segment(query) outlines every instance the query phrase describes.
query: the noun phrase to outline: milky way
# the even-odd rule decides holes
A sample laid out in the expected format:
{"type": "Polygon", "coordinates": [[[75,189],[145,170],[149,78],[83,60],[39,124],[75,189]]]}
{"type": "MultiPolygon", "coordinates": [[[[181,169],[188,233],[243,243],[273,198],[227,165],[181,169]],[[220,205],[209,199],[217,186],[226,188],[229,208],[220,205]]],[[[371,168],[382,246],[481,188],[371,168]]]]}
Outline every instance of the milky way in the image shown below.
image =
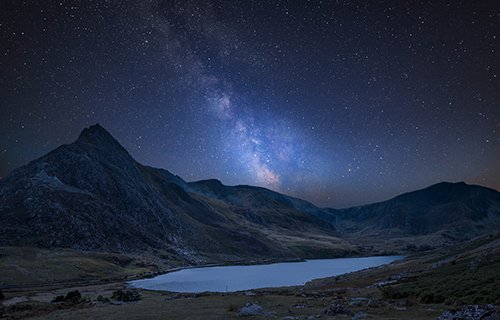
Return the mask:
{"type": "Polygon", "coordinates": [[[464,181],[500,189],[500,163],[499,6],[498,1],[463,2],[445,1],[430,3],[395,1],[369,2],[343,1],[41,1],[5,1],[0,14],[0,177],[63,143],[72,142],[83,128],[99,121],[142,163],[167,169],[189,181],[216,177],[224,183],[257,185],[307,199],[319,205],[341,207],[378,201],[441,181],[464,181]]]}

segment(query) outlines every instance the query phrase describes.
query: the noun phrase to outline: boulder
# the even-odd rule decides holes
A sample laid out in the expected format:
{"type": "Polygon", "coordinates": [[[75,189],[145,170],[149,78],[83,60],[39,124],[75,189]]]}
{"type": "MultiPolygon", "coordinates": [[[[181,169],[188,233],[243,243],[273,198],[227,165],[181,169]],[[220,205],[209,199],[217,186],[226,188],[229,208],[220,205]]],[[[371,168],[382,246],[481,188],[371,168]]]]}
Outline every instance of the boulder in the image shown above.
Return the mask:
{"type": "Polygon", "coordinates": [[[370,298],[364,297],[354,297],[356,298],[352,298],[349,302],[349,306],[353,307],[358,306],[365,306],[369,304],[371,300],[370,298]]]}
{"type": "Polygon", "coordinates": [[[338,303],[333,303],[329,305],[323,310],[323,314],[328,316],[343,315],[353,315],[353,312],[349,309],[345,307],[338,303]]]}
{"type": "Polygon", "coordinates": [[[264,312],[264,311],[262,307],[256,304],[251,303],[247,303],[244,307],[240,309],[239,314],[239,316],[248,316],[261,315],[265,315],[268,313],[264,312]]]}
{"type": "Polygon", "coordinates": [[[469,305],[457,310],[447,311],[440,315],[436,320],[500,320],[500,317],[493,305],[469,305]]]}
{"type": "Polygon", "coordinates": [[[364,312],[357,312],[352,318],[352,320],[356,320],[363,319],[368,317],[368,314],[364,312]]]}

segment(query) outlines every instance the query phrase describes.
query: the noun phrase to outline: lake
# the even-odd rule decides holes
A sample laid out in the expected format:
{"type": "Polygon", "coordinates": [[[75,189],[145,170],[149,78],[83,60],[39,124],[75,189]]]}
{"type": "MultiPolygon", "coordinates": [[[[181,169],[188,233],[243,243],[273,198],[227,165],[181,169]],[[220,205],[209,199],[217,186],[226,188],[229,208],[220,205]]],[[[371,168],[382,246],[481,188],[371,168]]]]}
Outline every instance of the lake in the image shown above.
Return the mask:
{"type": "Polygon", "coordinates": [[[153,278],[137,280],[129,282],[132,287],[153,290],[162,290],[176,292],[229,292],[261,288],[288,286],[301,285],[310,280],[338,275],[387,264],[403,258],[402,256],[376,256],[372,257],[328,259],[317,259],[300,262],[292,262],[256,265],[247,265],[225,266],[190,268],[157,276],[153,278]]]}

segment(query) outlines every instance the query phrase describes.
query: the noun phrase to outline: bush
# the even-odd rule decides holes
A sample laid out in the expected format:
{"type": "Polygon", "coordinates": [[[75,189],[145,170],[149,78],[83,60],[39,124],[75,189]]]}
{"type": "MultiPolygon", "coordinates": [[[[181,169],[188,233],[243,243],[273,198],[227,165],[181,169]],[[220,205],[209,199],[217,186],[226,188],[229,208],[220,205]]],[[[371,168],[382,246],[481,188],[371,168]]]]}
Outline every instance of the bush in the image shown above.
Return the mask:
{"type": "Polygon", "coordinates": [[[4,300],[5,298],[5,297],[2,291],[0,289],[0,300],[4,300]]]}
{"type": "Polygon", "coordinates": [[[416,295],[416,294],[413,290],[409,289],[397,289],[393,287],[389,286],[381,289],[384,298],[389,299],[401,299],[411,297],[416,295]]]}
{"type": "Polygon", "coordinates": [[[107,297],[103,297],[102,295],[99,295],[96,300],[99,302],[104,303],[109,303],[110,301],[111,300],[107,297]]]}
{"type": "Polygon", "coordinates": [[[51,302],[53,303],[64,302],[64,296],[62,295],[58,295],[60,296],[56,296],[54,299],[53,298],[51,302]]]}
{"type": "Polygon", "coordinates": [[[81,298],[82,298],[81,293],[77,290],[73,291],[71,291],[67,293],[64,299],[67,302],[73,303],[77,303],[80,302],[81,298]]]}
{"type": "Polygon", "coordinates": [[[114,292],[113,293],[111,298],[115,300],[121,301],[125,302],[136,301],[140,300],[140,295],[137,290],[125,290],[125,291],[120,289],[114,292]]]}
{"type": "Polygon", "coordinates": [[[444,296],[440,295],[441,294],[427,293],[422,293],[420,297],[420,301],[425,304],[440,303],[444,302],[445,300],[444,296]]]}
{"type": "Polygon", "coordinates": [[[71,291],[66,294],[66,296],[61,296],[63,295],[57,296],[52,300],[53,303],[64,302],[76,304],[80,302],[81,302],[82,298],[81,293],[77,290],[73,291],[71,291]]]}

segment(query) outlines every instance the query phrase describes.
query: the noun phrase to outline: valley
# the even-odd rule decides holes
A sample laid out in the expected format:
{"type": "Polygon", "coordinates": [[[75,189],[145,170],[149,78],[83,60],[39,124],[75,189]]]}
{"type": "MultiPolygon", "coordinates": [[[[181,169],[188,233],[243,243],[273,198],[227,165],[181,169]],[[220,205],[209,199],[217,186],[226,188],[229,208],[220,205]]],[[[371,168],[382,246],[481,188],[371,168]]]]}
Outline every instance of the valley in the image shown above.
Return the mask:
{"type": "Polygon", "coordinates": [[[216,179],[188,182],[168,171],[141,165],[99,124],[84,129],[75,143],[64,145],[16,170],[0,181],[0,288],[3,296],[0,318],[77,319],[160,319],[168,315],[169,319],[217,319],[238,317],[247,303],[261,311],[253,316],[289,319],[310,319],[343,316],[358,319],[434,319],[445,311],[465,305],[499,304],[500,218],[500,192],[480,186],[443,182],[375,204],[344,209],[319,208],[308,202],[263,188],[248,186],[226,186],[216,179]],[[303,286],[247,290],[233,293],[189,293],[159,292],[128,288],[128,282],[188,267],[245,264],[258,264],[309,259],[377,256],[404,255],[407,259],[387,265],[338,276],[310,281],[303,286]]]}
{"type": "MultiPolygon", "coordinates": [[[[130,319],[213,319],[238,318],[239,310],[249,303],[259,305],[275,319],[321,319],[336,316],[361,319],[435,319],[446,310],[458,309],[465,304],[499,304],[500,299],[498,271],[500,267],[500,235],[485,237],[459,245],[412,255],[404,260],[387,265],[351,273],[331,278],[318,279],[307,283],[303,286],[251,290],[233,293],[179,293],[139,290],[140,300],[131,302],[98,302],[98,296],[111,297],[116,290],[128,290],[125,281],[114,281],[98,284],[56,286],[52,288],[31,288],[5,290],[4,318],[13,319],[28,317],[35,319],[122,319],[126,317],[130,319]],[[58,295],[62,295],[77,289],[86,300],[75,304],[68,303],[56,304],[50,302],[58,295]]],[[[257,314],[254,318],[266,318],[257,314]]]]}

